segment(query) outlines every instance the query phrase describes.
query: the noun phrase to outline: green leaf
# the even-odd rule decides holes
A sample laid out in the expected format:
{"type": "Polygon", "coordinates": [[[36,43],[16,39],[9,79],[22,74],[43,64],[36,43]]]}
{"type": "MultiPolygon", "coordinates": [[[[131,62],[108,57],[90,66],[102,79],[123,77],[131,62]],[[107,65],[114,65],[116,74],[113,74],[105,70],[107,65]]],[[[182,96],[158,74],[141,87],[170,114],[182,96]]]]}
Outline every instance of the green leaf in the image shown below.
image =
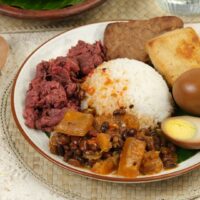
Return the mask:
{"type": "Polygon", "coordinates": [[[193,156],[197,153],[198,153],[198,150],[191,150],[185,149],[178,147],[177,148],[177,152],[176,150],[178,158],[178,163],[180,163],[188,159],[193,156]]]}
{"type": "Polygon", "coordinates": [[[48,132],[44,132],[49,139],[50,137],[51,134],[48,132]]]}
{"type": "Polygon", "coordinates": [[[64,7],[71,6],[82,2],[85,0],[45,0],[47,1],[41,0],[7,0],[0,0],[0,4],[4,4],[12,6],[15,6],[23,9],[40,10],[48,10],[64,8],[64,7]]]}

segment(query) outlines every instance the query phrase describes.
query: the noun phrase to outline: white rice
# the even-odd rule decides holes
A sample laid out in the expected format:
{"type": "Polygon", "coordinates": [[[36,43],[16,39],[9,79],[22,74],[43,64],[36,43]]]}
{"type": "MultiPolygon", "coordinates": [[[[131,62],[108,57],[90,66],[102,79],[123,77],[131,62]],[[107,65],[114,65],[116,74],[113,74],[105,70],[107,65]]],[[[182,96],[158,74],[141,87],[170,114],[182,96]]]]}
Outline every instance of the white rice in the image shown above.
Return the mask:
{"type": "Polygon", "coordinates": [[[135,115],[139,120],[140,124],[140,128],[154,127],[158,122],[160,122],[169,116],[170,116],[173,110],[171,94],[170,93],[167,85],[161,75],[150,66],[142,62],[136,60],[122,59],[115,59],[104,63],[94,70],[94,72],[88,76],[86,80],[82,86],[86,91],[86,99],[82,103],[82,108],[92,107],[95,108],[98,115],[103,115],[112,114],[114,110],[118,109],[121,107],[126,107],[128,113],[135,115]],[[135,106],[133,108],[129,108],[131,104],[135,106]]]}

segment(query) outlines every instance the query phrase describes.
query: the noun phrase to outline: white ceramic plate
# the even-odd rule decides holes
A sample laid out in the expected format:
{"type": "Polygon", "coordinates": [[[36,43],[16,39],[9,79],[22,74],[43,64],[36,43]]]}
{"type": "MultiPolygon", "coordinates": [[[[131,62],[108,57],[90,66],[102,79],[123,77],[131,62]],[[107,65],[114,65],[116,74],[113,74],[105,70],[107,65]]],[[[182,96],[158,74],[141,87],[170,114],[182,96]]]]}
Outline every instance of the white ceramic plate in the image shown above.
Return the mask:
{"type": "MultiPolygon", "coordinates": [[[[26,126],[24,122],[23,113],[26,92],[31,81],[34,78],[36,70],[36,65],[43,60],[48,60],[52,58],[56,58],[58,56],[66,55],[67,51],[76,44],[78,40],[83,40],[86,42],[93,43],[97,40],[102,40],[104,32],[106,25],[110,22],[101,22],[103,23],[98,23],[84,26],[71,30],[60,35],[55,37],[44,44],[37,49],[26,59],[18,73],[15,80],[12,93],[11,101],[14,118],[19,129],[26,139],[35,149],[52,162],[60,166],[78,174],[97,179],[108,181],[130,183],[134,183],[147,182],[161,180],[177,176],[185,173],[191,171],[191,170],[200,166],[200,153],[198,153],[194,156],[184,162],[181,163],[177,168],[169,170],[164,171],[158,174],[147,176],[140,176],[136,178],[125,178],[114,175],[110,175],[106,176],[95,174],[88,170],[80,168],[77,168],[64,162],[62,157],[57,156],[50,153],[48,146],[49,139],[43,132],[31,129],[26,126]]],[[[186,25],[191,26],[196,29],[197,32],[200,33],[200,25],[196,24],[186,25]]]]}

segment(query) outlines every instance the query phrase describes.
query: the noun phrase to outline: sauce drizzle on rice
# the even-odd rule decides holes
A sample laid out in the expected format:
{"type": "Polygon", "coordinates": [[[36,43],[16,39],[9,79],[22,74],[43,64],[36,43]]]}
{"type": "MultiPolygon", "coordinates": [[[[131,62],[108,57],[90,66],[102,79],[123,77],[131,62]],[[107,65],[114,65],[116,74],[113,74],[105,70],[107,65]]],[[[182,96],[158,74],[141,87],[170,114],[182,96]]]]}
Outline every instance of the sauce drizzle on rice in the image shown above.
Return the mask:
{"type": "Polygon", "coordinates": [[[139,61],[126,59],[118,59],[105,62],[93,71],[91,75],[87,77],[85,82],[82,84],[82,88],[86,93],[86,97],[82,103],[82,108],[93,107],[96,111],[98,115],[107,115],[112,114],[114,110],[118,109],[121,107],[127,108],[127,112],[137,117],[140,123],[141,128],[155,127],[158,122],[160,122],[167,117],[170,116],[173,110],[171,94],[166,83],[158,72],[157,72],[150,66],[139,61]],[[134,105],[135,107],[129,108],[130,105],[134,105]],[[92,87],[92,93],[91,93],[90,89],[92,87]]]}

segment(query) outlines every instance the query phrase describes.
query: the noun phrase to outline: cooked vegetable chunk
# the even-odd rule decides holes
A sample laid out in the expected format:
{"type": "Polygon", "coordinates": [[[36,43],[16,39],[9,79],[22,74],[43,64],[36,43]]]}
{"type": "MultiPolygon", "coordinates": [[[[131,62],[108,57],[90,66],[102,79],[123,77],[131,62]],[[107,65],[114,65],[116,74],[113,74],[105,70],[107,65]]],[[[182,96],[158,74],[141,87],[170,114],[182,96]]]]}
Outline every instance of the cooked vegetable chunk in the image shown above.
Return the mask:
{"type": "Polygon", "coordinates": [[[110,135],[108,134],[103,133],[99,133],[97,136],[97,142],[100,148],[103,152],[108,152],[112,146],[111,142],[110,141],[110,135]]]}
{"type": "Polygon", "coordinates": [[[120,156],[120,159],[118,171],[118,175],[124,176],[126,177],[133,178],[139,175],[139,170],[144,154],[146,145],[144,141],[141,141],[136,139],[132,137],[130,137],[126,139],[122,152],[120,156]]]}
{"type": "Polygon", "coordinates": [[[127,128],[130,128],[139,129],[139,122],[137,118],[133,115],[129,114],[126,114],[121,117],[123,122],[124,122],[127,128]]]}
{"type": "Polygon", "coordinates": [[[50,152],[54,154],[58,154],[57,145],[57,138],[56,134],[54,134],[50,137],[49,144],[50,152]]]}
{"type": "Polygon", "coordinates": [[[54,128],[54,131],[57,132],[69,135],[76,136],[85,136],[90,129],[92,128],[93,120],[94,120],[93,115],[87,113],[83,113],[76,111],[74,111],[70,110],[65,113],[64,117],[60,123],[54,128]]]}
{"type": "Polygon", "coordinates": [[[116,170],[117,165],[116,162],[116,158],[112,157],[108,158],[106,160],[102,160],[98,162],[96,162],[94,166],[93,166],[91,170],[96,173],[101,174],[108,174],[115,170],[116,170]]]}
{"type": "Polygon", "coordinates": [[[140,170],[142,174],[154,174],[160,172],[163,168],[163,164],[159,156],[159,152],[157,151],[148,151],[150,152],[145,152],[141,165],[140,170]]]}

